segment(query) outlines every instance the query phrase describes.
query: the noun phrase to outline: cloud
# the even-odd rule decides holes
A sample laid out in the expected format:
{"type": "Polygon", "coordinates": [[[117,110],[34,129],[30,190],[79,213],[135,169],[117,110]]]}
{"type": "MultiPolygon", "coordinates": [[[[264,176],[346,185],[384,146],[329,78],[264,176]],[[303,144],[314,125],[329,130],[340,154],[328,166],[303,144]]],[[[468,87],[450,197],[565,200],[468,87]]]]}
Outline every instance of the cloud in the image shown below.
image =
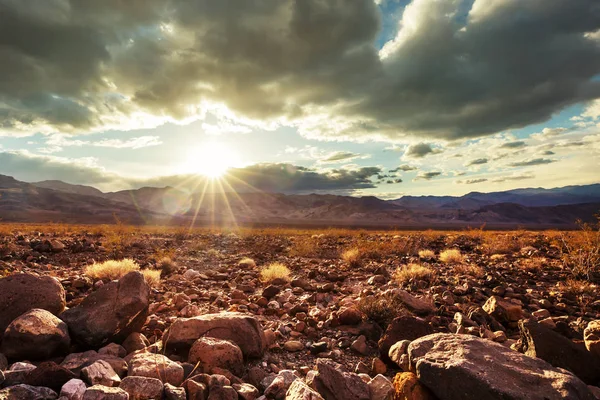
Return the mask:
{"type": "Polygon", "coordinates": [[[456,183],[463,184],[476,184],[486,182],[489,180],[486,178],[477,178],[477,179],[459,180],[456,181],[456,183]]]}
{"type": "Polygon", "coordinates": [[[497,183],[501,183],[509,181],[515,181],[526,180],[535,178],[535,175],[534,175],[530,173],[523,173],[525,174],[520,174],[505,176],[493,179],[492,182],[497,183]]]}
{"type": "Polygon", "coordinates": [[[404,157],[413,158],[420,158],[424,157],[429,154],[434,154],[442,152],[440,149],[434,149],[430,144],[422,143],[412,144],[408,146],[404,154],[404,157]]]}
{"type": "Polygon", "coordinates": [[[126,140],[115,138],[111,139],[91,140],[85,140],[75,139],[71,136],[60,134],[53,134],[47,137],[44,148],[38,149],[43,153],[52,153],[60,151],[65,147],[79,147],[86,146],[110,148],[121,149],[137,149],[160,145],[163,143],[158,136],[144,136],[136,137],[126,140]]]}
{"type": "Polygon", "coordinates": [[[531,135],[531,138],[538,140],[546,140],[546,139],[558,136],[568,131],[568,128],[559,127],[557,128],[544,128],[541,132],[535,133],[531,135]]]}
{"type": "Polygon", "coordinates": [[[419,180],[430,180],[441,175],[442,173],[443,172],[435,171],[431,171],[429,172],[419,172],[417,176],[414,180],[414,181],[419,180]]]}
{"type": "Polygon", "coordinates": [[[389,170],[390,173],[393,173],[401,171],[406,172],[413,171],[418,169],[417,167],[406,164],[405,164],[393,169],[389,170]]]}
{"type": "Polygon", "coordinates": [[[466,166],[480,165],[488,163],[488,159],[486,158],[480,158],[469,161],[464,165],[466,166]]]}
{"type": "Polygon", "coordinates": [[[526,145],[525,141],[514,141],[512,142],[508,142],[501,145],[500,148],[506,148],[513,149],[526,147],[526,145]]]}
{"type": "Polygon", "coordinates": [[[324,163],[336,163],[341,161],[345,161],[355,159],[361,157],[361,155],[356,153],[341,151],[337,151],[330,154],[324,158],[320,160],[319,161],[319,162],[324,163]]]}
{"type": "Polygon", "coordinates": [[[513,167],[517,167],[532,166],[549,164],[557,161],[558,160],[550,159],[540,158],[537,158],[533,159],[525,160],[523,161],[515,162],[508,164],[508,166],[513,167]]]}
{"type": "MultiPolygon", "coordinates": [[[[370,138],[393,141],[406,136],[448,139],[476,137],[544,121],[565,107],[600,97],[600,83],[593,80],[600,70],[600,48],[596,32],[600,13],[597,0],[516,1],[502,0],[447,1],[414,0],[404,9],[395,37],[380,50],[376,44],[382,28],[381,8],[372,0],[339,1],[335,0],[233,0],[229,1],[147,0],[141,8],[137,2],[111,0],[101,1],[48,0],[43,2],[3,1],[0,6],[1,76],[12,78],[0,82],[0,130],[6,134],[124,130],[154,126],[170,121],[185,123],[214,112],[246,131],[256,126],[294,125],[306,137],[363,140],[370,138]]],[[[212,131],[224,132],[229,128],[213,123],[212,131]]]]}
{"type": "MultiPolygon", "coordinates": [[[[71,159],[46,155],[41,156],[25,152],[0,152],[0,174],[9,175],[21,180],[31,182],[45,180],[62,180],[69,183],[95,186],[105,190],[117,190],[153,186],[160,187],[171,186],[195,191],[204,186],[203,182],[205,178],[192,175],[182,175],[162,176],[144,179],[124,176],[108,171],[97,164],[97,160],[92,158],[71,159]]],[[[227,172],[228,181],[232,188],[240,192],[246,192],[250,190],[259,190],[267,192],[280,192],[293,193],[314,191],[321,192],[351,191],[377,187],[371,179],[383,171],[378,167],[361,167],[354,169],[335,169],[323,171],[282,163],[276,164],[267,163],[232,169],[227,172]]]]}

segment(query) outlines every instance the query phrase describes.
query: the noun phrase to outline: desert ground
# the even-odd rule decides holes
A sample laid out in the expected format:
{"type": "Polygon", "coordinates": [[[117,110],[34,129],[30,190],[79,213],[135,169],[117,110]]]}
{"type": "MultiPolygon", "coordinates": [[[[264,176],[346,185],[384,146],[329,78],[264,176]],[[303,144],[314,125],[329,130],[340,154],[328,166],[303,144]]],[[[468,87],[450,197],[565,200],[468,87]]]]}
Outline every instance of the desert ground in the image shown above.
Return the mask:
{"type": "Polygon", "coordinates": [[[596,225],[586,225],[575,231],[488,231],[476,228],[457,231],[376,231],[337,229],[193,229],[156,227],[0,224],[0,399],[323,399],[327,400],[518,399],[600,399],[600,231],[596,225]]]}

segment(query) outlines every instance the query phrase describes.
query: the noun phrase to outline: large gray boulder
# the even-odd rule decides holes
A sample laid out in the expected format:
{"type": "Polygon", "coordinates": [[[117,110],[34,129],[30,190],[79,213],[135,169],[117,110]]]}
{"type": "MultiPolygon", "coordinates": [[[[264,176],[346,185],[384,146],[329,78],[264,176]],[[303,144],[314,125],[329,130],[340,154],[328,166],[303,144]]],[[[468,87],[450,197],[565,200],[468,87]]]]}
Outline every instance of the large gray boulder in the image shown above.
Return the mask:
{"type": "Polygon", "coordinates": [[[66,304],[65,295],[65,291],[59,281],[52,277],[44,276],[42,277],[24,273],[18,273],[0,279],[0,333],[4,332],[10,323],[16,318],[30,310],[36,308],[47,310],[56,316],[63,311],[66,304]]]}
{"type": "Polygon", "coordinates": [[[150,289],[143,276],[140,272],[135,271],[127,274],[119,280],[108,283],[89,295],[77,306],[62,313],[59,317],[68,324],[72,340],[90,348],[98,348],[112,342],[120,343],[132,333],[140,330],[145,322],[148,312],[150,289]]]}
{"type": "Polygon", "coordinates": [[[61,320],[48,311],[41,309],[33,309],[16,318],[7,328],[4,333],[0,350],[3,353],[9,358],[21,360],[27,359],[32,360],[43,360],[55,355],[65,354],[69,351],[70,341],[67,325],[61,320]]]}
{"type": "Polygon", "coordinates": [[[567,371],[555,368],[543,360],[527,356],[494,342],[469,335],[447,334],[438,333],[419,338],[410,344],[408,350],[411,368],[415,371],[421,383],[427,387],[441,400],[556,400],[560,399],[581,400],[596,400],[583,381],[567,371]]]}
{"type": "Polygon", "coordinates": [[[576,343],[564,336],[543,325],[532,320],[522,321],[519,322],[522,349],[525,354],[531,357],[537,357],[546,361],[555,367],[563,368],[572,372],[589,385],[598,385],[600,382],[600,358],[587,350],[584,344],[576,343]]]}
{"type": "Polygon", "coordinates": [[[189,318],[177,318],[163,335],[162,340],[168,351],[184,353],[200,338],[206,336],[233,342],[240,348],[244,356],[248,358],[262,358],[266,349],[266,342],[261,324],[253,316],[235,312],[226,312],[215,314],[210,314],[189,318]]]}

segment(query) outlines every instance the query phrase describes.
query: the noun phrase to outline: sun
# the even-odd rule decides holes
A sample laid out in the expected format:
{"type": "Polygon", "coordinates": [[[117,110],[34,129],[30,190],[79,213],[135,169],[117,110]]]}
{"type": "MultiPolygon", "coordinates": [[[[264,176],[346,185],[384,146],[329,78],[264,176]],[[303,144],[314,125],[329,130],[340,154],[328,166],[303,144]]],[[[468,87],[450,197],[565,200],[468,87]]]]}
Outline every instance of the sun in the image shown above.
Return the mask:
{"type": "Polygon", "coordinates": [[[201,145],[191,150],[185,163],[184,168],[186,172],[203,175],[212,179],[217,179],[221,177],[231,168],[235,166],[239,163],[239,157],[232,149],[221,143],[215,142],[210,142],[201,145]]]}

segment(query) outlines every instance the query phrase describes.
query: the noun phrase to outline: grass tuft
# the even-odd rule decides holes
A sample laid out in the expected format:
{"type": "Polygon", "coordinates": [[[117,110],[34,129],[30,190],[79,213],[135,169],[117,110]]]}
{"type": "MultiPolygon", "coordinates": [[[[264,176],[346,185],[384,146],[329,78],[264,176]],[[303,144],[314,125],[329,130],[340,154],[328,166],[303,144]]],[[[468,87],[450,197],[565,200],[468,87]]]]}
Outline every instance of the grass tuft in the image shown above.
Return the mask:
{"type": "Polygon", "coordinates": [[[345,250],[341,255],[342,260],[351,267],[359,267],[362,263],[362,259],[360,250],[357,248],[352,248],[345,250]]]}
{"type": "Polygon", "coordinates": [[[451,264],[454,263],[458,264],[459,263],[463,262],[464,258],[459,249],[449,249],[442,251],[440,254],[440,261],[451,264]]]}
{"type": "Polygon", "coordinates": [[[245,257],[238,262],[238,266],[248,268],[254,268],[256,267],[256,263],[253,259],[248,257],[245,257]]]}
{"type": "Polygon", "coordinates": [[[114,280],[119,279],[128,273],[134,271],[138,271],[140,268],[138,264],[132,259],[123,259],[121,260],[110,260],[100,263],[95,263],[86,267],[83,272],[88,276],[94,279],[107,280],[114,280]]]}
{"type": "Polygon", "coordinates": [[[436,273],[431,269],[422,265],[413,263],[408,265],[397,268],[393,275],[394,280],[400,285],[402,285],[413,282],[419,280],[424,280],[430,283],[433,279],[436,273]]]}
{"type": "Polygon", "coordinates": [[[421,250],[418,252],[419,258],[427,260],[430,260],[435,258],[435,252],[431,250],[427,249],[423,250],[421,250]]]}
{"type": "Polygon", "coordinates": [[[178,267],[177,265],[171,258],[167,257],[164,257],[159,260],[157,264],[157,268],[163,271],[164,274],[170,274],[176,271],[177,271],[178,267]]]}
{"type": "Polygon", "coordinates": [[[141,271],[147,284],[151,287],[156,287],[160,284],[161,274],[161,270],[156,270],[146,269],[141,271]]]}
{"type": "Polygon", "coordinates": [[[283,280],[287,282],[290,281],[290,276],[291,272],[287,266],[283,264],[278,262],[274,262],[262,268],[260,272],[260,280],[265,283],[270,283],[277,279],[283,280]]]}

